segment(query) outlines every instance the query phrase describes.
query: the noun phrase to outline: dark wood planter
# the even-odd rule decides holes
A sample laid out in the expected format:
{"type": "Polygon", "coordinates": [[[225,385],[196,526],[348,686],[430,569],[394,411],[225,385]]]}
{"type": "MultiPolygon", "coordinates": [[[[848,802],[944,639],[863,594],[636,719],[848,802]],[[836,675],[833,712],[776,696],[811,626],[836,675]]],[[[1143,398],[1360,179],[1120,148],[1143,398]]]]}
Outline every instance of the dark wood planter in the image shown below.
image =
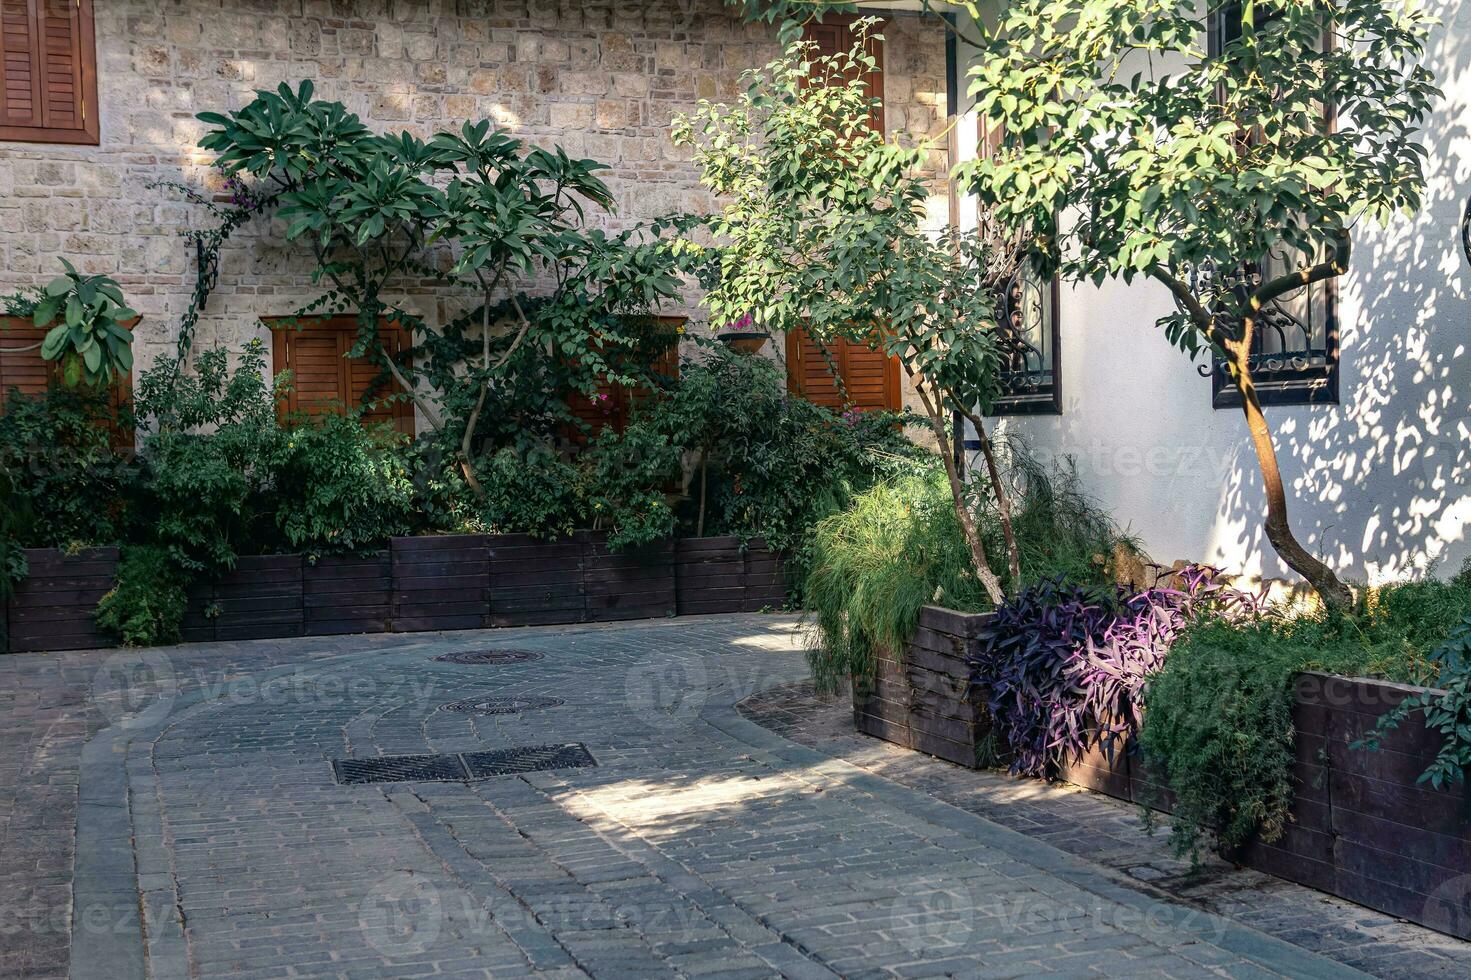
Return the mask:
{"type": "MultiPolygon", "coordinates": [[[[233,640],[371,632],[395,632],[612,621],[670,616],[680,612],[734,612],[781,606],[786,600],[786,579],[781,560],[758,541],[743,550],[733,538],[677,540],[640,550],[611,551],[602,532],[579,532],[564,540],[544,541],[521,535],[451,535],[392,539],[390,549],[361,557],[335,556],[313,561],[297,554],[242,557],[233,571],[193,586],[181,631],[183,641],[233,640]]],[[[118,559],[117,549],[92,549],[69,557],[49,548],[27,552],[32,572],[7,603],[0,603],[0,652],[8,641],[13,652],[95,648],[112,645],[92,624],[97,602],[114,584],[118,559]]]]}
{"type": "Polygon", "coordinates": [[[116,548],[89,548],[70,555],[53,549],[27,549],[25,553],[29,569],[28,577],[18,585],[8,604],[6,620],[10,651],[14,653],[85,649],[111,645],[109,639],[96,628],[93,617],[98,601],[113,587],[118,556],[116,548]]]}
{"type": "Polygon", "coordinates": [[[779,555],[770,551],[763,540],[753,540],[744,547],[737,537],[682,538],[673,543],[678,615],[724,613],[781,608],[786,602],[790,587],[785,568],[779,555]]]}
{"type": "Polygon", "coordinates": [[[327,556],[306,564],[303,570],[303,593],[304,631],[306,635],[326,635],[385,632],[391,628],[394,592],[391,553],[385,550],[365,556],[327,556]]]}
{"type": "Polygon", "coordinates": [[[933,606],[924,608],[909,646],[899,656],[890,651],[879,652],[875,677],[853,679],[854,720],[858,731],[970,768],[978,768],[981,745],[991,727],[983,696],[971,688],[969,663],[980,628],[988,621],[990,614],[968,614],[933,606]]]}
{"type": "MultiPolygon", "coordinates": [[[[1281,838],[1271,843],[1253,842],[1234,858],[1248,866],[1465,939],[1471,939],[1471,919],[1465,908],[1471,885],[1471,826],[1463,796],[1467,790],[1437,791],[1416,782],[1438,751],[1441,735],[1425,730],[1416,717],[1407,720],[1374,752],[1349,747],[1415,688],[1375,680],[1344,678],[1311,672],[1299,675],[1295,683],[1293,715],[1296,732],[1292,820],[1281,838]]],[[[1165,812],[1172,810],[1172,796],[1147,770],[1136,753],[1128,751],[1109,762],[1099,753],[1062,774],[1067,780],[1114,797],[1165,812]]]]}

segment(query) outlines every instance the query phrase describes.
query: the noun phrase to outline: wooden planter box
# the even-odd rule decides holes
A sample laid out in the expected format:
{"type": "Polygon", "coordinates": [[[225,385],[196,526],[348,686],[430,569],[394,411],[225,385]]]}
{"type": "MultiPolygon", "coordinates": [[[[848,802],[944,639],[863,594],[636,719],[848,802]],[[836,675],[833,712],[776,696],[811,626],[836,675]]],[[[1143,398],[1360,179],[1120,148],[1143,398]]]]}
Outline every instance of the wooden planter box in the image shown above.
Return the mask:
{"type": "MultiPolygon", "coordinates": [[[[637,551],[610,551],[604,533],[578,532],[569,538],[550,542],[519,535],[451,535],[392,539],[388,550],[360,557],[326,557],[312,563],[300,555],[242,556],[232,572],[191,586],[181,639],[192,642],[375,632],[397,632],[611,621],[669,616],[681,612],[733,612],[779,605],[786,600],[786,582],[780,559],[757,542],[742,550],[734,539],[677,540],[637,551]]],[[[105,647],[111,643],[93,624],[96,603],[115,583],[118,551],[104,547],[65,557],[53,548],[27,551],[31,574],[0,609],[0,651],[27,652],[105,647]]]]}
{"type": "Polygon", "coordinates": [[[94,614],[98,601],[113,587],[119,552],[114,548],[92,548],[70,555],[51,549],[26,549],[29,575],[16,588],[7,605],[6,622],[10,652],[16,653],[97,648],[110,645],[110,640],[95,627],[94,614]]]}
{"type": "Polygon", "coordinates": [[[677,611],[679,615],[726,613],[780,608],[787,602],[790,586],[781,557],[768,549],[764,541],[752,540],[744,548],[737,537],[682,538],[674,542],[674,564],[677,598],[677,611]]]}
{"type": "Polygon", "coordinates": [[[908,647],[897,657],[890,651],[880,652],[875,677],[853,679],[854,720],[858,731],[970,768],[978,768],[981,742],[989,732],[990,722],[982,693],[971,689],[969,661],[980,629],[988,620],[991,614],[971,614],[930,606],[921,611],[917,628],[908,647]]]}
{"type": "Polygon", "coordinates": [[[386,632],[391,629],[394,592],[391,553],[385,550],[364,557],[346,556],[327,556],[304,566],[302,580],[305,635],[327,635],[386,632]]]}
{"type": "MultiPolygon", "coordinates": [[[[1464,788],[1439,792],[1416,782],[1438,752],[1440,735],[1426,731],[1418,718],[1407,719],[1375,752],[1348,748],[1415,688],[1375,680],[1342,678],[1309,671],[1295,681],[1293,716],[1296,733],[1292,821],[1281,838],[1271,843],[1254,842],[1235,858],[1248,866],[1465,939],[1471,939],[1471,917],[1465,913],[1471,870],[1471,826],[1463,800],[1464,788]]],[[[1169,813],[1172,795],[1150,774],[1131,750],[1110,761],[1098,753],[1062,774],[1067,780],[1114,797],[1169,813]]]]}

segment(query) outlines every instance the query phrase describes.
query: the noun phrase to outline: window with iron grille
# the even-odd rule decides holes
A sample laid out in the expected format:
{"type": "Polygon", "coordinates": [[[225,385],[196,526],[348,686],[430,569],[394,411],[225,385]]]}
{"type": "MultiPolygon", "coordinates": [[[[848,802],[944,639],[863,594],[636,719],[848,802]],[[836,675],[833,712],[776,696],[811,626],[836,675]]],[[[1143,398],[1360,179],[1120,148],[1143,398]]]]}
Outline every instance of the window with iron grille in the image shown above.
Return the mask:
{"type": "MultiPolygon", "coordinates": [[[[1329,279],[1286,294],[1269,304],[1256,319],[1249,359],[1252,378],[1263,405],[1336,404],[1339,400],[1339,336],[1336,283],[1329,279]]],[[[1263,282],[1319,260],[1320,256],[1304,256],[1285,245],[1261,259],[1246,263],[1226,274],[1217,295],[1231,297],[1238,303],[1263,282]]],[[[1208,37],[1210,56],[1219,58],[1228,45],[1242,37],[1245,3],[1223,3],[1209,16],[1208,37]]],[[[1241,406],[1241,393],[1218,356],[1201,373],[1211,376],[1213,408],[1229,408],[1241,406]]],[[[1272,4],[1254,3],[1255,28],[1262,31],[1276,15],[1272,4]]],[[[1324,107],[1324,128],[1333,127],[1333,109],[1324,107]]],[[[1213,277],[1217,272],[1209,268],[1198,271],[1197,277],[1213,277]]],[[[1254,136],[1248,131],[1244,139],[1250,141],[1254,136]]]]}
{"type": "Polygon", "coordinates": [[[1058,318],[1058,285],[1056,279],[1043,280],[1025,264],[1012,279],[999,301],[998,320],[1003,361],[999,397],[993,407],[992,415],[1061,414],[1060,353],[1058,318]]]}

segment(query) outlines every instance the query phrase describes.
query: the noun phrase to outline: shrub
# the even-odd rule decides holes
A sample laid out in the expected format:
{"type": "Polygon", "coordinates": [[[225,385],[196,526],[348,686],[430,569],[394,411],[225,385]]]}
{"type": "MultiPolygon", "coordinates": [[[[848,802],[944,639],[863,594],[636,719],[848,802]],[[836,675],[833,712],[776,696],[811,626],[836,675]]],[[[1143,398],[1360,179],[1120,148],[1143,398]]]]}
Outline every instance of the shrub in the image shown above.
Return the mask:
{"type": "Polygon", "coordinates": [[[191,576],[179,567],[166,549],[147,545],[124,546],[118,567],[116,584],[99,602],[95,617],[96,625],[128,646],[152,646],[179,642],[181,624],[187,608],[187,589],[191,576]]]}
{"type": "Polygon", "coordinates": [[[524,533],[543,538],[564,536],[581,526],[586,508],[583,474],[577,468],[549,448],[533,447],[524,451],[508,448],[500,450],[478,465],[484,496],[478,514],[484,527],[494,533],[524,533]]]}
{"type": "Polygon", "coordinates": [[[313,420],[299,420],[277,440],[270,461],[275,525],[292,548],[313,551],[361,551],[380,546],[391,536],[409,534],[413,489],[401,451],[403,437],[386,425],[366,427],[353,415],[322,415],[313,420]]]}
{"type": "Polygon", "coordinates": [[[66,546],[73,543],[100,544],[119,538],[125,515],[125,497],[131,474],[127,460],[114,452],[108,425],[115,417],[106,394],[86,387],[69,388],[53,385],[41,396],[26,396],[12,390],[0,419],[0,471],[13,475],[11,507],[24,509],[29,520],[11,530],[19,544],[32,547],[66,546]]]}
{"type": "Polygon", "coordinates": [[[848,509],[825,519],[816,526],[804,594],[815,628],[809,642],[808,659],[818,689],[835,692],[853,676],[871,676],[876,649],[901,649],[916,626],[920,609],[930,603],[970,612],[988,607],[985,592],[972,570],[970,555],[958,524],[945,475],[934,465],[881,483],[856,497],[848,509]]]}
{"type": "MultiPolygon", "coordinates": [[[[935,604],[970,612],[992,607],[974,573],[971,556],[955,514],[947,479],[932,454],[929,464],[912,473],[881,482],[855,498],[848,509],[817,524],[803,593],[815,625],[808,656],[819,688],[832,691],[852,674],[865,675],[872,671],[874,649],[903,649],[924,605],[935,604]]],[[[1133,546],[1104,513],[1086,498],[1070,465],[1047,472],[1020,451],[1013,452],[1022,478],[1012,492],[1019,550],[1026,558],[1022,573],[1037,579],[1053,579],[1071,586],[1100,587],[1107,583],[1109,556],[1133,546]]],[[[1002,531],[988,492],[971,494],[979,529],[989,545],[987,554],[1003,557],[1002,531]]],[[[1006,570],[994,569],[1014,589],[1006,570]]]]}
{"type": "Polygon", "coordinates": [[[1059,576],[1026,588],[996,610],[996,615],[982,632],[972,676],[987,692],[990,709],[1012,754],[1012,771],[1047,778],[1055,777],[1060,766],[1080,761],[1086,751],[1100,745],[1111,757],[1140,729],[1140,710],[1150,678],[1163,664],[1172,645],[1188,626],[1209,618],[1250,616],[1260,611],[1257,597],[1220,585],[1216,569],[1188,565],[1140,592],[1069,585],[1059,576]]]}
{"type": "Polygon", "coordinates": [[[673,536],[676,529],[675,514],[666,497],[666,489],[678,483],[680,475],[680,451],[648,424],[634,424],[621,434],[605,432],[594,444],[586,462],[589,466],[588,507],[594,529],[608,529],[608,546],[613,549],[644,546],[673,536]]]}
{"type": "Polygon", "coordinates": [[[1296,674],[1310,669],[1346,676],[1367,676],[1421,684],[1434,679],[1434,667],[1427,654],[1471,611],[1471,581],[1464,575],[1447,582],[1429,580],[1370,590],[1347,612],[1319,612],[1291,617],[1277,611],[1250,622],[1211,622],[1187,631],[1147,689],[1140,744],[1145,762],[1176,794],[1172,836],[1177,852],[1197,857],[1212,829],[1224,850],[1233,852],[1255,837],[1270,842],[1283,833],[1293,793],[1292,682],[1296,674]]]}
{"type": "Polygon", "coordinates": [[[280,432],[275,419],[276,392],[265,382],[263,344],[253,340],[241,353],[237,367],[231,372],[228,352],[221,348],[199,354],[192,374],[180,372],[173,360],[161,359],[141,377],[136,397],[140,416],[153,420],[155,431],[142,448],[144,471],[141,489],[147,523],[138,529],[137,539],[162,545],[180,567],[202,572],[232,567],[239,549],[273,540],[272,506],[264,498],[270,483],[270,464],[280,432]]]}

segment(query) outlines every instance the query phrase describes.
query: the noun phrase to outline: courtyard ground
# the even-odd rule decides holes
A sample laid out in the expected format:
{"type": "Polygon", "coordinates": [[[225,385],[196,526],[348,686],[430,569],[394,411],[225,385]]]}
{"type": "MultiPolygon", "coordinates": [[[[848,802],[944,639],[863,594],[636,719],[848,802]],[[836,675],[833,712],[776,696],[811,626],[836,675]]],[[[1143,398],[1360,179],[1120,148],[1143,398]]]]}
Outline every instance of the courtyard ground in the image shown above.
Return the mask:
{"type": "Polygon", "coordinates": [[[311,638],[0,658],[0,976],[9,977],[777,977],[1240,977],[1471,977],[1471,947],[1265,876],[1214,865],[1199,875],[1170,858],[1164,836],[1145,836],[1134,811],[1090,794],[959,769],[852,734],[844,706],[811,695],[794,618],[746,614],[624,624],[435,634],[311,638]],[[384,758],[412,756],[394,764],[410,781],[357,783],[384,758]],[[557,768],[500,775],[552,757],[557,768]]]}

